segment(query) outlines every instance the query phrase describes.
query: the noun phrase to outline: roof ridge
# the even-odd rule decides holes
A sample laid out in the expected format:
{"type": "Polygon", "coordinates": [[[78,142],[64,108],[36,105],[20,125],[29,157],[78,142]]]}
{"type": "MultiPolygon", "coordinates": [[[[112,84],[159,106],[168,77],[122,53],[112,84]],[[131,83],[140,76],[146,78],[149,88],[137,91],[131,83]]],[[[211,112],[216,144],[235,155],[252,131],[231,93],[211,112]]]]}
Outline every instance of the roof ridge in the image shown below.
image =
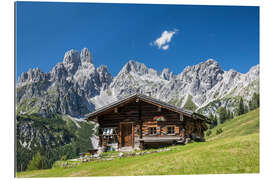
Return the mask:
{"type": "Polygon", "coordinates": [[[85,115],[86,117],[92,116],[108,109],[118,105],[126,101],[127,101],[132,98],[137,97],[146,101],[150,101],[150,102],[158,104],[174,110],[178,112],[184,113],[189,115],[193,115],[194,113],[193,111],[184,109],[170,104],[147,95],[139,93],[132,93],[132,94],[125,96],[124,97],[106,105],[102,107],[101,107],[94,111],[85,115]]]}

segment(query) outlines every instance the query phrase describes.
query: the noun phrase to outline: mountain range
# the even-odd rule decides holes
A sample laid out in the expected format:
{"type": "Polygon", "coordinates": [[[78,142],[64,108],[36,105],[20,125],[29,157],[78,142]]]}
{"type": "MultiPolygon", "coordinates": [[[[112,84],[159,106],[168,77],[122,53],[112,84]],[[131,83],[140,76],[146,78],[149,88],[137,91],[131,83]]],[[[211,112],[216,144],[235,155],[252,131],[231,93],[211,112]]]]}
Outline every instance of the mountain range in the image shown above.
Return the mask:
{"type": "Polygon", "coordinates": [[[66,52],[64,56],[63,61],[57,64],[47,74],[38,68],[31,69],[27,72],[22,73],[17,82],[16,88],[17,92],[17,113],[22,114],[30,114],[34,113],[39,114],[45,117],[50,117],[51,114],[61,114],[79,118],[92,111],[114,101],[122,98],[133,93],[140,93],[148,95],[176,106],[193,110],[206,115],[211,112],[215,114],[218,107],[224,106],[233,112],[241,96],[247,104],[254,92],[259,93],[259,76],[260,70],[258,65],[253,66],[245,75],[232,69],[228,71],[223,70],[215,60],[209,59],[196,65],[188,66],[179,74],[175,74],[166,67],[160,72],[148,67],[144,64],[133,60],[129,60],[115,77],[112,76],[107,66],[103,65],[95,68],[91,54],[87,48],[83,48],[81,52],[72,49],[66,52]]]}

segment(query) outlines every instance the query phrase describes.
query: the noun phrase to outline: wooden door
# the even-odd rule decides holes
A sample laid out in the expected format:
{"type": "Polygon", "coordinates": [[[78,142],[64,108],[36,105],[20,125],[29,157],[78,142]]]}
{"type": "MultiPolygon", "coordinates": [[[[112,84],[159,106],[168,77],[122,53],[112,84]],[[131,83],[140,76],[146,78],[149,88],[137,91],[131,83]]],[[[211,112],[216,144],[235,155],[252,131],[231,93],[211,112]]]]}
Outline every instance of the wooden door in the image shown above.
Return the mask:
{"type": "Polygon", "coordinates": [[[132,146],[132,123],[123,123],[125,124],[121,124],[121,128],[122,142],[122,147],[132,146]]]}

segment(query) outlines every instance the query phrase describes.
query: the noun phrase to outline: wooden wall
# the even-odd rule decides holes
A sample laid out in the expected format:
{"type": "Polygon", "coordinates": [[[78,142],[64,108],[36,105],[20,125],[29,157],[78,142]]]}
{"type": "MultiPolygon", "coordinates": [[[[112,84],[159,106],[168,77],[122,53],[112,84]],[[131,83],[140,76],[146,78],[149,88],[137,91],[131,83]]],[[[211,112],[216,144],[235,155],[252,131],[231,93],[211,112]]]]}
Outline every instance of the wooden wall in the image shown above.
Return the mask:
{"type": "MultiPolygon", "coordinates": [[[[149,127],[157,127],[157,136],[167,136],[166,131],[167,133],[167,126],[175,126],[175,136],[183,135],[182,129],[185,129],[185,136],[188,137],[192,133],[201,137],[205,137],[203,131],[207,128],[204,122],[198,119],[194,119],[190,117],[184,116],[184,120],[180,121],[180,114],[163,108],[159,112],[157,106],[141,101],[142,102],[137,102],[133,101],[128,103],[116,109],[109,110],[102,115],[98,117],[98,121],[100,128],[109,127],[117,127],[118,140],[121,144],[120,131],[120,122],[133,122],[132,132],[134,132],[134,137],[140,137],[140,132],[139,109],[140,111],[139,105],[141,105],[142,132],[143,136],[149,136],[149,127]],[[153,120],[153,116],[164,116],[167,121],[159,121],[153,120]]],[[[100,132],[100,136],[102,136],[102,132],[100,132]]],[[[100,146],[102,143],[100,141],[100,146]]]]}

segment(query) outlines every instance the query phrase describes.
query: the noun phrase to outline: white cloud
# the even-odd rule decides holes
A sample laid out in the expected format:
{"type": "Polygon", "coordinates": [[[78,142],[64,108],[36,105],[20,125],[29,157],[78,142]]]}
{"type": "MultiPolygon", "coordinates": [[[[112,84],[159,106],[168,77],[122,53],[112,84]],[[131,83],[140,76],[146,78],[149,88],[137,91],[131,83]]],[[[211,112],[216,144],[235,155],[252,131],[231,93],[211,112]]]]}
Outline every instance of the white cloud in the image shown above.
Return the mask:
{"type": "Polygon", "coordinates": [[[164,50],[167,50],[169,47],[169,45],[166,45],[162,46],[163,51],[164,50]]]}
{"type": "Polygon", "coordinates": [[[160,49],[167,50],[169,47],[169,43],[171,42],[172,38],[178,30],[176,29],[172,31],[169,31],[165,30],[161,35],[161,37],[157,38],[155,41],[150,43],[151,46],[155,45],[156,46],[160,49]]]}

